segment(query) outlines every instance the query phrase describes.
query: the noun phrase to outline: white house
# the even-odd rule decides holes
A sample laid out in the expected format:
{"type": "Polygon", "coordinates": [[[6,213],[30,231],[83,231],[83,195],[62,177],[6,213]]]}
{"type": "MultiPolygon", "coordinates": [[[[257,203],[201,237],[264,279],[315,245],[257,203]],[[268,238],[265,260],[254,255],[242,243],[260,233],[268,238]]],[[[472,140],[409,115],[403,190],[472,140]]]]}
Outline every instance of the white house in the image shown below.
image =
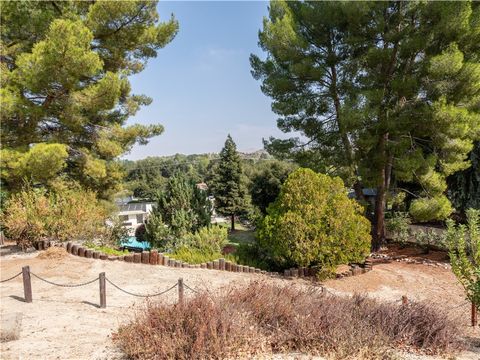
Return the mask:
{"type": "Polygon", "coordinates": [[[134,236],[136,228],[140,225],[145,223],[155,204],[154,202],[129,202],[127,203],[122,203],[118,205],[119,209],[118,216],[123,225],[123,226],[127,228],[130,236],[134,236]]]}

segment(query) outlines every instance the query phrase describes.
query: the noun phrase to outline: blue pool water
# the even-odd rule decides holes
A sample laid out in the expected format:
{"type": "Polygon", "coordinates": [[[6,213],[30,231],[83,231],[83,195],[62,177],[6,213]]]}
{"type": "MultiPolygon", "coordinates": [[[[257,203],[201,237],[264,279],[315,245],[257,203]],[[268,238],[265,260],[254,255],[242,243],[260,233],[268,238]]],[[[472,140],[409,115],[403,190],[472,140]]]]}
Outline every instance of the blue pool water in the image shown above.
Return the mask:
{"type": "Polygon", "coordinates": [[[135,236],[130,236],[125,240],[121,242],[120,247],[129,249],[130,250],[149,250],[151,246],[149,242],[147,241],[142,242],[137,240],[135,236]]]}

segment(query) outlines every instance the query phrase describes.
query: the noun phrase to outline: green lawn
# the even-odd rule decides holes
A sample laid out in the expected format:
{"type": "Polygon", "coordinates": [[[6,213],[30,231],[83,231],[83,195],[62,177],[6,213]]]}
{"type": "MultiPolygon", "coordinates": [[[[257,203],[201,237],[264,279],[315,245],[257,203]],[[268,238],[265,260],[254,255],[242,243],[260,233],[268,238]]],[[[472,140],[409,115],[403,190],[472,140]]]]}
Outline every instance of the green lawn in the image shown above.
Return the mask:
{"type": "Polygon", "coordinates": [[[115,249],[111,247],[105,246],[101,246],[93,244],[86,242],[88,243],[84,243],[85,246],[90,249],[104,253],[107,255],[111,255],[118,256],[129,254],[129,251],[124,251],[115,249]]]}
{"type": "Polygon", "coordinates": [[[229,243],[229,244],[238,245],[242,243],[253,243],[255,240],[255,231],[253,230],[248,229],[244,228],[245,229],[237,229],[229,233],[228,237],[229,243]]]}
{"type": "Polygon", "coordinates": [[[217,225],[229,229],[228,240],[228,244],[237,246],[243,243],[251,243],[255,242],[255,231],[239,222],[235,222],[235,231],[230,231],[230,223],[221,223],[217,225]]]}

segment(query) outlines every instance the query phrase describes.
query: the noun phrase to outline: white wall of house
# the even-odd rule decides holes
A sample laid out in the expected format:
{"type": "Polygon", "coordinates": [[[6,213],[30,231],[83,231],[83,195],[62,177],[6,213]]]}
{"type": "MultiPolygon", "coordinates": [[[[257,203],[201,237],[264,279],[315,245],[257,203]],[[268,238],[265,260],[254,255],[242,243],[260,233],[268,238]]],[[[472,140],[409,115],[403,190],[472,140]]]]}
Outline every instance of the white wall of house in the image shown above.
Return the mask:
{"type": "MultiPolygon", "coordinates": [[[[126,227],[130,236],[134,236],[136,228],[142,224],[144,224],[148,218],[150,214],[153,209],[153,203],[143,203],[140,207],[143,209],[127,210],[122,210],[122,209],[118,212],[118,216],[124,227],[126,227]]],[[[127,205],[123,207],[128,207],[127,205]]]]}

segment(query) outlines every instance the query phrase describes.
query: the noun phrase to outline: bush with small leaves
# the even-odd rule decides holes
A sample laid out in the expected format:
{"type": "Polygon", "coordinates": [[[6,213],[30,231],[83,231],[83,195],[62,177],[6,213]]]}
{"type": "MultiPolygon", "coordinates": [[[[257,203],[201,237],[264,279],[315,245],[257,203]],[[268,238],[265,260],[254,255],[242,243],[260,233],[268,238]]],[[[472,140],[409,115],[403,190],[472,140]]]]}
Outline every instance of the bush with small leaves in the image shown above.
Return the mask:
{"type": "Polygon", "coordinates": [[[353,262],[362,262],[370,251],[370,222],[362,215],[363,209],[356,201],[348,198],[346,189],[340,178],[316,173],[309,169],[299,169],[290,174],[283,186],[280,194],[275,202],[268,207],[267,214],[260,226],[257,233],[260,247],[266,251],[277,266],[285,268],[296,266],[317,266],[333,271],[337,265],[353,262]]]}

